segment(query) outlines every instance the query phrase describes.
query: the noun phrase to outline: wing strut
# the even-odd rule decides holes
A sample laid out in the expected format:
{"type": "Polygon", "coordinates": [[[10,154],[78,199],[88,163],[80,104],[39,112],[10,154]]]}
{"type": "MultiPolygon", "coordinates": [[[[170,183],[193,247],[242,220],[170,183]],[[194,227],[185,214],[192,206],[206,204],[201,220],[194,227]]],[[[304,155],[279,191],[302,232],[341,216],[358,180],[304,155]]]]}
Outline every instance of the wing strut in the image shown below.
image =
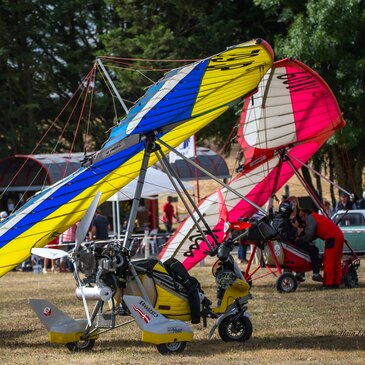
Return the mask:
{"type": "Polygon", "coordinates": [[[216,246],[219,246],[219,243],[216,237],[210,227],[207,223],[203,216],[200,212],[194,201],[189,194],[174,170],[169,163],[164,153],[160,150],[156,152],[156,153],[159,160],[174,187],[188,212],[207,245],[212,252],[214,251],[201,227],[198,222],[193,212],[188,205],[183,196],[180,190],[176,184],[173,178],[175,178],[178,182],[185,195],[193,207],[196,213],[199,217],[203,223],[207,231],[214,241],[216,246]]]}
{"type": "Polygon", "coordinates": [[[221,181],[208,171],[193,161],[189,159],[174,148],[169,145],[160,139],[161,138],[156,137],[157,140],[164,146],[175,153],[181,158],[185,160],[185,161],[204,173],[225,188],[245,201],[252,206],[260,211],[267,217],[267,213],[264,209],[253,202],[228,185],[221,181]]]}
{"type": "Polygon", "coordinates": [[[120,95],[112,80],[111,79],[100,58],[97,58],[96,62],[97,62],[103,72],[109,83],[115,93],[115,94],[122,106],[127,115],[129,111],[126,105],[120,95]]]}

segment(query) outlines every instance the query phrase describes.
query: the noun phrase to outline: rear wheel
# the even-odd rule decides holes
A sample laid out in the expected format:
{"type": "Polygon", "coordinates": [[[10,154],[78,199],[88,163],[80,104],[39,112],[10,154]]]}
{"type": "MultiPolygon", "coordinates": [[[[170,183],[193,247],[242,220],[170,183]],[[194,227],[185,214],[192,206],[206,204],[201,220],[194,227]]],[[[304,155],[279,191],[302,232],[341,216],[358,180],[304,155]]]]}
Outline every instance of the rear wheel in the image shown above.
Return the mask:
{"type": "Polygon", "coordinates": [[[70,352],[75,352],[89,351],[94,347],[95,341],[94,339],[89,339],[87,340],[79,340],[81,341],[67,343],[66,346],[70,352]]]}
{"type": "Polygon", "coordinates": [[[276,282],[276,286],[277,290],[281,293],[285,293],[294,292],[297,288],[297,281],[295,277],[292,273],[288,272],[283,272],[278,278],[276,282]]]}
{"type": "Polygon", "coordinates": [[[164,355],[169,355],[173,354],[182,353],[184,350],[186,346],[186,342],[173,342],[169,343],[165,343],[157,345],[157,348],[160,353],[164,355]]]}
{"type": "Polygon", "coordinates": [[[349,288],[353,288],[357,286],[358,286],[358,277],[357,272],[355,268],[351,267],[345,275],[343,279],[344,281],[345,286],[349,288]]]}
{"type": "Polygon", "coordinates": [[[253,330],[252,324],[249,318],[244,316],[240,316],[237,319],[237,315],[230,315],[223,319],[218,328],[219,335],[224,342],[231,342],[235,341],[240,342],[245,342],[251,337],[253,330]]]}

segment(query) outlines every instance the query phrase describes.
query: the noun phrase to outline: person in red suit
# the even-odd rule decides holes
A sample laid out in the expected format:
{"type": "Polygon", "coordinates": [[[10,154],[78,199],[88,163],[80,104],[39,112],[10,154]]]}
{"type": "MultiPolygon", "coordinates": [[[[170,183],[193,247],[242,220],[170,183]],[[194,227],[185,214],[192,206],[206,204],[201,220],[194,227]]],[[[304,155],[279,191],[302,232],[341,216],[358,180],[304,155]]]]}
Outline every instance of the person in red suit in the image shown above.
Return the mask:
{"type": "Polygon", "coordinates": [[[324,288],[339,288],[342,280],[342,258],[344,242],[344,235],[338,226],[331,220],[325,216],[310,211],[306,209],[300,209],[299,214],[300,218],[305,222],[305,226],[304,230],[298,239],[307,242],[311,242],[317,238],[321,239],[325,242],[324,251],[324,255],[323,270],[324,274],[323,283],[324,288]]]}

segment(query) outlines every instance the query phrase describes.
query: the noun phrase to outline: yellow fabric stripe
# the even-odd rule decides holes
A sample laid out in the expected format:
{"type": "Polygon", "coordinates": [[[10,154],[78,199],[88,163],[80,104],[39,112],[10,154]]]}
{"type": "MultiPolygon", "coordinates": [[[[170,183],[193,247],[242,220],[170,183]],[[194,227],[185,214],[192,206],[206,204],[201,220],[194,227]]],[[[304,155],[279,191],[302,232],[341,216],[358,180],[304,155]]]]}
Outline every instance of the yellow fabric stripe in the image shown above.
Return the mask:
{"type": "MultiPolygon", "coordinates": [[[[99,182],[88,188],[69,202],[58,209],[41,221],[37,223],[25,232],[8,243],[4,247],[0,249],[0,277],[29,257],[31,248],[44,246],[55,237],[59,235],[76,222],[80,221],[95,195],[100,190],[102,193],[100,204],[104,202],[111,196],[136,177],[139,172],[144,152],[142,151],[134,156],[99,182]]],[[[195,133],[215,119],[226,111],[229,107],[223,107],[219,109],[178,126],[168,133],[162,138],[165,142],[174,147],[180,144],[189,136],[195,133]]],[[[150,166],[156,162],[157,158],[155,154],[151,154],[149,165],[150,166]]],[[[166,147],[161,146],[165,153],[169,152],[166,147]]]]}
{"type": "Polygon", "coordinates": [[[264,44],[256,44],[256,41],[247,42],[221,53],[217,56],[211,58],[203,78],[199,92],[197,96],[192,115],[198,115],[208,110],[213,107],[232,102],[255,89],[261,79],[271,66],[273,61],[271,53],[264,44]]]}

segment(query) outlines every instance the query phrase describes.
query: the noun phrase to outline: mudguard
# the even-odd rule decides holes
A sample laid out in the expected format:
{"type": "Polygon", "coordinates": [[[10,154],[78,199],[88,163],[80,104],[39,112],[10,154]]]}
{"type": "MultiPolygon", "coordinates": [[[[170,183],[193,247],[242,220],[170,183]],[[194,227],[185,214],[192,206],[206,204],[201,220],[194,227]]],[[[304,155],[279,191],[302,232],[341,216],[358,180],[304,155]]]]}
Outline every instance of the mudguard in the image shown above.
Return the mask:
{"type": "Polygon", "coordinates": [[[187,342],[192,340],[193,336],[193,330],[188,324],[179,320],[172,320],[168,319],[162,315],[150,304],[141,297],[135,296],[124,295],[123,299],[129,310],[142,332],[142,341],[159,345],[157,344],[176,342],[187,342]]]}

